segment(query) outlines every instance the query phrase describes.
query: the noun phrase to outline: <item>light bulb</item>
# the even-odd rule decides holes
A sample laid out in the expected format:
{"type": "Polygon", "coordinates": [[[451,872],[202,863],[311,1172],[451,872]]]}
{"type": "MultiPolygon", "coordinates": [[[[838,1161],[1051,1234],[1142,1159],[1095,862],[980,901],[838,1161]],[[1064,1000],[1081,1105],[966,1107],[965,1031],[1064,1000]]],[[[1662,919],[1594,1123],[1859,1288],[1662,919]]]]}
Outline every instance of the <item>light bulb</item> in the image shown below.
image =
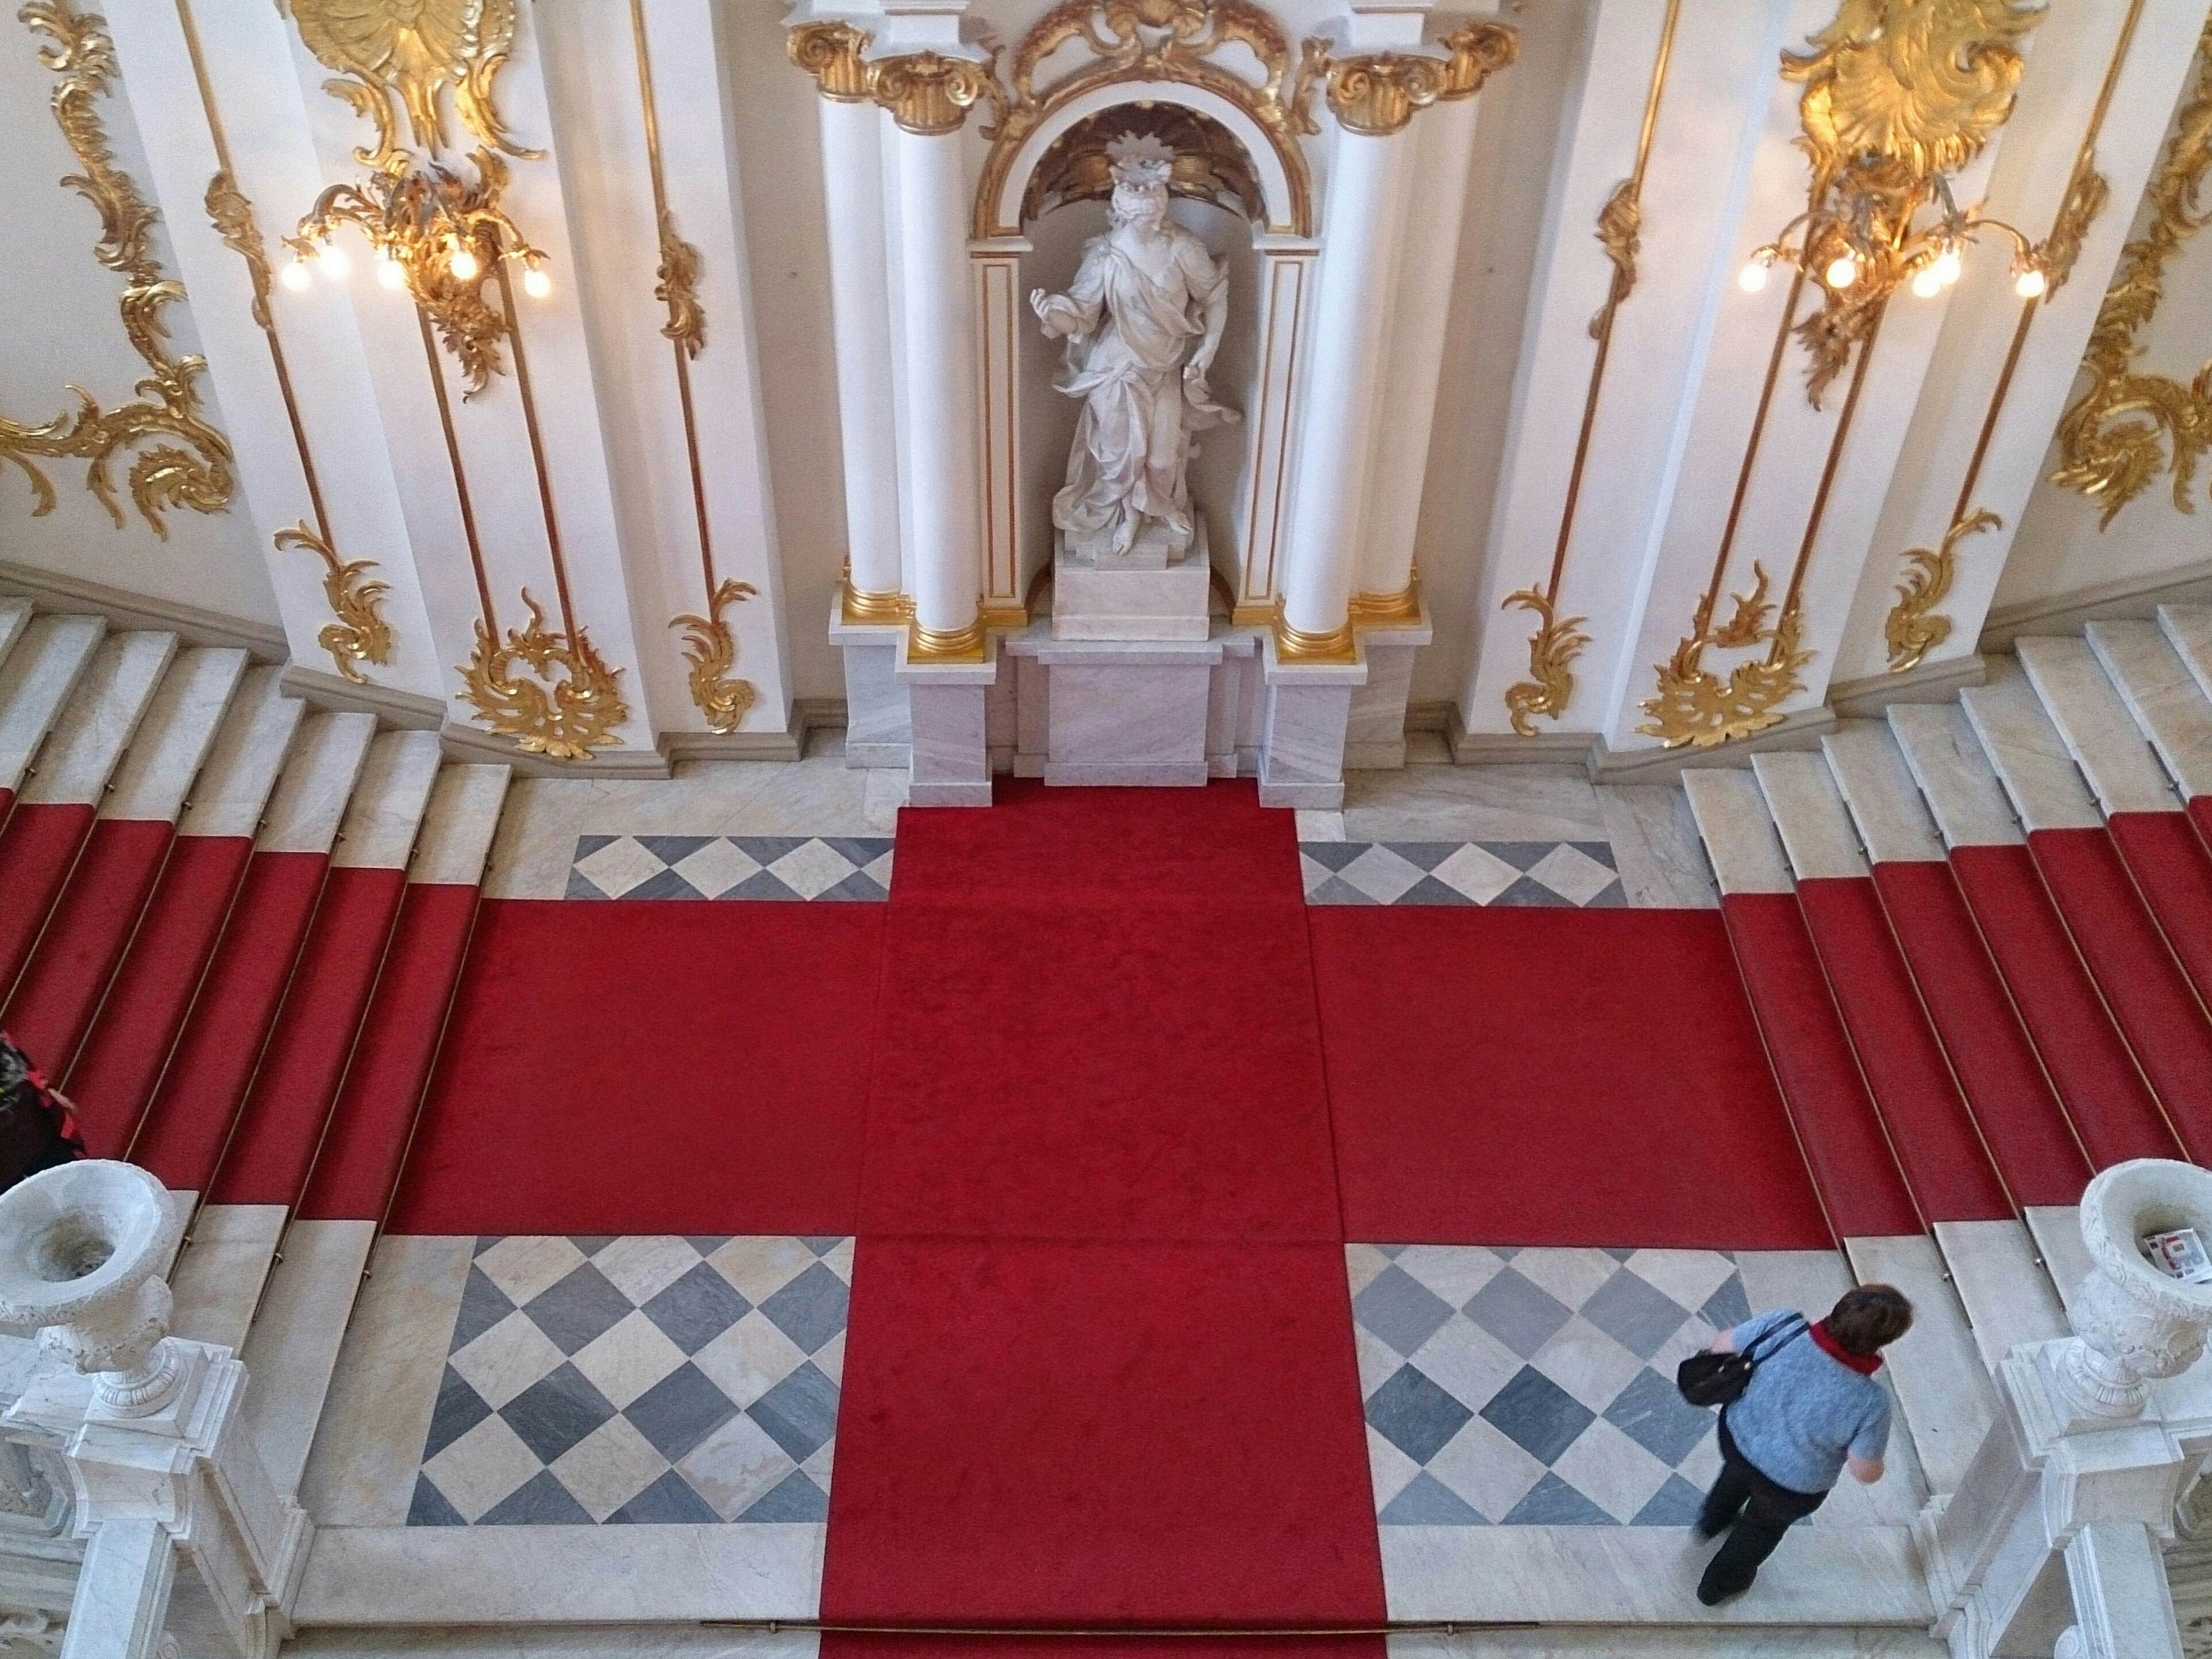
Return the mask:
{"type": "Polygon", "coordinates": [[[2031,266],[2021,272],[2015,279],[2015,289],[2021,298],[2030,300],[2038,298],[2045,293],[2048,285],[2045,275],[2039,267],[2031,266]]]}
{"type": "Polygon", "coordinates": [[[458,246],[449,258],[449,268],[453,276],[460,281],[468,281],[476,277],[483,268],[476,254],[465,246],[458,246]]]}
{"type": "Polygon", "coordinates": [[[1963,264],[1958,251],[1952,248],[1947,248],[1937,256],[1930,268],[1940,286],[1947,287],[1957,282],[1962,273],[1963,264]]]}
{"type": "Polygon", "coordinates": [[[1747,293],[1757,293],[1765,289],[1769,277],[1769,269],[1765,262],[1754,259],[1745,265],[1740,272],[1738,280],[1741,288],[1747,293]]]}
{"type": "Polygon", "coordinates": [[[1832,289],[1846,289],[1856,282],[1859,275],[1858,263],[1849,252],[1838,256],[1827,265],[1824,273],[1826,284],[1832,289]]]}
{"type": "Polygon", "coordinates": [[[323,274],[332,280],[343,280],[349,270],[349,260],[343,248],[333,242],[324,244],[318,253],[318,264],[323,274]]]}
{"type": "Polygon", "coordinates": [[[377,282],[386,289],[398,289],[404,284],[405,272],[398,260],[388,253],[380,253],[374,261],[377,282]]]}
{"type": "Polygon", "coordinates": [[[1913,277],[1910,286],[1912,293],[1920,298],[1931,298],[1941,293],[1944,285],[1940,275],[1935,268],[1931,266],[1922,270],[1913,277]]]}
{"type": "Polygon", "coordinates": [[[296,255],[283,268],[281,281],[287,289],[295,292],[305,291],[311,285],[312,273],[305,260],[296,255]]]}
{"type": "Polygon", "coordinates": [[[542,300],[550,296],[553,286],[549,274],[539,266],[531,265],[526,269],[522,280],[522,286],[526,293],[533,299],[542,300]]]}

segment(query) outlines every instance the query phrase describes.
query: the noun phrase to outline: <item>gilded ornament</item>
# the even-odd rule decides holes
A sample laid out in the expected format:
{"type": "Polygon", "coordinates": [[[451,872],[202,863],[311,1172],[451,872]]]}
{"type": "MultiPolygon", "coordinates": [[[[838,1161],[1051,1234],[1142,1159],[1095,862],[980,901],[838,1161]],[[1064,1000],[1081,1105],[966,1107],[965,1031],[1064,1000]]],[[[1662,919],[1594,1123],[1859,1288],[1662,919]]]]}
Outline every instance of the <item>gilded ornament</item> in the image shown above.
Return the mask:
{"type": "Polygon", "coordinates": [[[20,20],[55,43],[39,51],[41,64],[61,76],[51,99],[52,112],[82,170],[62,179],[94,205],[102,222],[94,258],[126,279],[118,306],[125,334],[150,373],[135,386],[139,399],[106,410],[81,386],[70,386],[79,407],[42,422],[16,422],[0,416],[0,459],[22,470],[34,495],[33,516],[44,516],[57,505],[52,485],[33,459],[70,459],[87,462],[86,483],[120,529],[126,522],[112,477],[114,460],[139,445],[126,476],[131,500],[158,537],[167,538],[166,512],[179,507],[207,514],[227,510],[234,489],[230,446],[204,417],[198,382],[206,365],[200,356],[170,356],[162,311],[185,294],[182,284],[167,277],[151,246],[156,216],[131,179],[118,168],[95,102],[107,93],[117,70],[113,46],[99,15],[78,12],[70,0],[35,0],[19,9],[20,20]]]}
{"type": "Polygon", "coordinates": [[[341,561],[328,542],[303,521],[274,536],[276,549],[303,548],[315,554],[324,563],[323,591],[337,620],[322,627],[317,636],[318,644],[331,656],[338,674],[356,684],[368,683],[356,665],[364,662],[380,665],[389,662],[394,637],[392,628],[381,613],[380,601],[389,585],[380,580],[363,580],[365,573],[378,567],[376,560],[341,561]]]}
{"type": "MultiPolygon", "coordinates": [[[[1760,562],[1753,560],[1753,586],[1748,592],[1730,596],[1734,609],[1728,622],[1708,635],[1713,644],[1731,648],[1755,644],[1766,637],[1767,620],[1774,607],[1766,599],[1770,586],[1770,577],[1760,562]]],[[[1705,634],[1707,619],[1700,616],[1695,631],[1705,634]]]]}
{"type": "Polygon", "coordinates": [[[616,684],[622,669],[607,667],[581,628],[568,633],[547,629],[543,609],[525,588],[521,599],[532,618],[526,629],[507,630],[504,644],[495,644],[491,625],[480,617],[475,624],[475,650],[461,669],[465,688],[456,696],[469,702],[495,733],[513,738],[520,750],[558,760],[587,760],[595,749],[623,742],[615,731],[629,715],[616,684]],[[517,664],[527,668],[537,678],[517,678],[517,664]]]}
{"type": "Polygon", "coordinates": [[[2001,517],[1989,509],[1979,509],[1951,523],[1936,549],[1909,548],[1903,556],[1909,571],[1897,590],[1898,599],[1884,622],[1891,672],[1904,672],[1918,665],[1928,652],[1948,639],[1953,631],[1953,621],[1934,611],[1950,593],[1955,580],[1957,546],[1968,536],[2002,526],[2001,517]]]}
{"type": "Polygon", "coordinates": [[[1599,214],[1595,234],[1613,269],[1607,301],[1592,317],[1588,329],[1592,338],[1603,339],[1615,310],[1633,289],[1637,281],[1641,224],[1640,179],[1630,178],[1616,186],[1599,214]]]}
{"type": "Polygon", "coordinates": [[[1297,139],[1320,131],[1310,111],[1311,88],[1325,71],[1326,59],[1318,42],[1310,41],[1297,53],[1267,12],[1249,0],[1063,0],[1037,21],[1016,48],[1010,64],[1010,97],[981,135],[991,143],[978,192],[975,234],[985,238],[1013,234],[1018,227],[998,224],[994,216],[1007,175],[1025,140],[1056,111],[1097,87],[1158,81],[1203,88],[1249,113],[1267,136],[1290,182],[1291,222],[1270,228],[1298,235],[1312,234],[1310,181],[1297,139]],[[1040,88],[1036,72],[1061,46],[1079,42],[1094,59],[1040,88]],[[1214,59],[1233,47],[1259,64],[1259,79],[1214,59]]]}
{"type": "Polygon", "coordinates": [[[1814,654],[1802,646],[1802,618],[1795,604],[1784,607],[1766,654],[1737,665],[1724,679],[1703,665],[1706,641],[1694,635],[1682,640],[1669,661],[1658,668],[1658,693],[1641,705],[1652,718],[1636,730],[1660,738],[1665,748],[1711,748],[1777,725],[1784,718],[1778,705],[1803,688],[1801,672],[1814,654]]]}
{"type": "Polygon", "coordinates": [[[203,201],[211,225],[226,246],[236,252],[247,266],[252,295],[250,313],[257,325],[267,332],[274,327],[270,305],[270,267],[264,240],[257,224],[250,200],[240,191],[227,167],[212,175],[203,201]]]}
{"type": "Polygon", "coordinates": [[[341,227],[351,225],[364,232],[378,258],[392,260],[403,273],[408,291],[431,321],[466,379],[465,398],[477,396],[503,367],[499,343],[511,331],[507,318],[487,301],[483,290],[502,258],[536,266],[544,259],[499,205],[508,177],[505,164],[489,150],[477,151],[473,180],[436,162],[416,164],[404,154],[360,185],[340,183],[324,191],[287,244],[301,259],[312,258],[341,227]]]}
{"type": "Polygon", "coordinates": [[[2177,511],[2194,512],[2191,494],[2197,463],[2212,444],[2212,359],[2187,382],[2135,368],[2145,348],[2138,342],[2163,299],[2166,267],[2212,218],[2212,210],[2200,206],[2212,166],[2212,25],[2209,25],[2197,47],[2195,82],[2177,115],[2178,129],[2145,195],[2153,212],[2145,235],[2127,243],[2094,326],[2082,365],[2091,385],[2061,419],[2057,437],[2063,462],[2051,479],[2100,504],[2102,527],[2163,473],[2172,473],[2172,495],[2177,511]]]}
{"type": "Polygon", "coordinates": [[[688,630],[683,653],[688,666],[688,685],[693,701],[705,716],[709,728],[719,733],[734,732],[757,696],[750,682],[730,677],[738,652],[732,630],[721,614],[726,607],[757,595],[753,585],[726,577],[714,589],[707,615],[687,613],[673,617],[669,625],[688,630]]]}
{"type": "Polygon", "coordinates": [[[1474,20],[1443,39],[1440,43],[1450,54],[1440,99],[1449,102],[1477,95],[1491,75],[1515,63],[1518,52],[1518,32],[1510,26],[1489,20],[1474,20]]]}
{"type": "Polygon", "coordinates": [[[449,85],[460,119],[481,143],[526,160],[543,153],[519,147],[509,136],[492,98],[492,85],[511,52],[517,16],[516,0],[280,0],[289,9],[304,45],[322,64],[349,78],[326,82],[325,88],[375,124],[376,144],[356,151],[356,158],[378,171],[390,167],[399,155],[398,111],[404,111],[414,144],[428,152],[447,148],[448,131],[440,96],[449,85]]]}
{"type": "Polygon", "coordinates": [[[841,622],[851,625],[905,623],[913,618],[914,606],[912,598],[895,589],[879,592],[855,588],[853,582],[849,559],[842,566],[840,580],[841,622]]]}
{"type": "Polygon", "coordinates": [[[1537,735],[1533,719],[1539,715],[1556,720],[1562,716],[1571,702],[1576,683],[1572,665],[1582,647],[1589,642],[1589,636],[1580,629],[1585,616],[1557,617],[1553,600],[1541,590],[1532,586],[1509,594],[1501,608],[1518,606],[1535,613],[1540,624],[1529,641],[1529,679],[1511,685],[1504,695],[1513,731],[1524,738],[1537,735]]]}
{"type": "Polygon", "coordinates": [[[980,616],[968,625],[956,629],[931,629],[921,627],[917,622],[909,622],[908,637],[908,660],[971,663],[983,661],[986,654],[987,626],[980,616]]]}
{"type": "Polygon", "coordinates": [[[842,102],[867,102],[872,97],[872,70],[861,56],[872,38],[869,33],[843,21],[823,21],[805,23],[792,28],[786,36],[787,55],[791,62],[813,76],[823,96],[842,102]]]}
{"type": "Polygon", "coordinates": [[[687,357],[696,359],[703,349],[705,340],[705,316],[696,294],[700,258],[698,250],[678,235],[671,214],[664,207],[659,213],[659,262],[653,296],[667,307],[668,317],[660,331],[664,337],[676,343],[687,357]]]}
{"type": "Polygon", "coordinates": [[[1278,660],[1287,662],[1343,663],[1355,661],[1357,651],[1355,633],[1348,617],[1345,624],[1328,632],[1309,632],[1289,625],[1279,602],[1271,620],[1278,660]]]}
{"type": "Polygon", "coordinates": [[[1385,52],[1333,61],[1328,69],[1325,92],[1328,106],[1347,131],[1368,136],[1389,136],[1404,129],[1415,110],[1437,101],[1449,85],[1449,67],[1445,60],[1416,54],[1385,52]]]}
{"type": "Polygon", "coordinates": [[[1108,146],[1127,135],[1154,138],[1172,155],[1168,186],[1171,195],[1208,202],[1256,222],[1265,218],[1264,198],[1251,158],[1221,125],[1182,105],[1155,100],[1149,105],[1115,105],[1078,122],[1053,142],[1038,162],[1025,191],[1020,213],[1024,223],[1069,201],[1110,198],[1113,184],[1108,146]]]}
{"type": "Polygon", "coordinates": [[[964,121],[967,110],[980,100],[990,100],[995,106],[1004,100],[995,77],[995,55],[982,62],[927,51],[876,61],[872,65],[872,94],[878,105],[890,112],[901,130],[920,136],[939,136],[957,131],[964,121]]]}
{"type": "Polygon", "coordinates": [[[2109,202],[2110,188],[2106,179],[2092,166],[2078,168],[2050,233],[2038,249],[2038,263],[2046,277],[2047,286],[2042,297],[2045,304],[2066,283],[2079,256],[2087,232],[2109,202]]]}

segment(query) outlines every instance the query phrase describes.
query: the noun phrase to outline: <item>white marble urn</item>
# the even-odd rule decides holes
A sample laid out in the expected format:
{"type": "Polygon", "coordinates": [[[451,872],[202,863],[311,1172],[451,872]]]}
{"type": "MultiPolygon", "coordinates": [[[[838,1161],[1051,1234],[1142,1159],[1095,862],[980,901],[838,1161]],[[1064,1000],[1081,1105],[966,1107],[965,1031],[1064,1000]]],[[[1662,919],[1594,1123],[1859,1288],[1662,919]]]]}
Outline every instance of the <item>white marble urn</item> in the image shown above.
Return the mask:
{"type": "Polygon", "coordinates": [[[177,1246],[182,1224],[161,1182],[142,1168],[118,1161],[91,1160],[58,1166],[29,1177],[0,1196],[0,1331],[20,1335],[38,1334],[42,1346],[70,1360],[78,1372],[94,1375],[96,1398],[112,1413],[136,1417],[160,1410],[175,1390],[179,1365],[165,1342],[173,1303],[161,1273],[177,1246]]]}
{"type": "Polygon", "coordinates": [[[2055,1377],[2069,1404],[2087,1418],[2130,1419],[2143,1411],[2151,1382],[2180,1374],[2203,1353],[2212,1318],[2212,1285],[2190,1284],[2170,1276],[2147,1260],[2139,1242],[2145,1235],[2193,1228],[2212,1243],[2212,1171],[2179,1161],[2137,1159],[2108,1168],[2092,1181],[2081,1200],[2080,1227],[2094,1269],[2077,1288],[2069,1315],[2078,1335],[2060,1347],[2055,1377]]]}

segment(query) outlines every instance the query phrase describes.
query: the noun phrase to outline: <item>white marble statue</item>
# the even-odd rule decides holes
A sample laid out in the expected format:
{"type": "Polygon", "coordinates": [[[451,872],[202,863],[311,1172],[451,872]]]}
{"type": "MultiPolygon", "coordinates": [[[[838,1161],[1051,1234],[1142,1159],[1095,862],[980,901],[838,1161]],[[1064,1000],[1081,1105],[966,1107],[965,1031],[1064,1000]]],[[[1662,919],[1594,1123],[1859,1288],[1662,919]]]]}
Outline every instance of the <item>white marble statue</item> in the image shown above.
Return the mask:
{"type": "Polygon", "coordinates": [[[1113,179],[1110,231],[1087,240],[1075,278],[1066,295],[1033,289],[1030,300],[1048,336],[1066,337],[1065,364],[1055,389],[1084,400],[1062,489],[1054,495],[1051,515],[1069,554],[1094,563],[1103,557],[1153,566],[1179,560],[1192,545],[1194,527],[1186,469],[1197,431],[1240,417],[1212,400],[1206,377],[1220,344],[1227,313],[1227,271],[1197,237],[1166,217],[1172,152],[1155,137],[1125,135],[1108,147],[1113,179]]]}

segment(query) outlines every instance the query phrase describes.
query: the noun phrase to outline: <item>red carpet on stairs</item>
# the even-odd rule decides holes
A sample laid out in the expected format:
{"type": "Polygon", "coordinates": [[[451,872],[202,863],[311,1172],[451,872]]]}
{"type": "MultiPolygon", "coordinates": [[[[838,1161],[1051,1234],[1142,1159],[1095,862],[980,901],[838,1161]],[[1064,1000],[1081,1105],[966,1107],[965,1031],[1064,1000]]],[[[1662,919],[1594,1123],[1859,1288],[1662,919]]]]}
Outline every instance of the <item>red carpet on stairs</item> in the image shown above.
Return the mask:
{"type": "Polygon", "coordinates": [[[1764,1055],[1718,915],[1710,910],[1316,907],[1309,912],[1346,1237],[1367,1242],[1822,1249],[1832,1243],[1764,1055]]]}
{"type": "Polygon", "coordinates": [[[1387,1641],[1380,1633],[1345,1636],[1153,1636],[1139,1634],[1104,1637],[1028,1634],[951,1635],[832,1630],[821,1635],[820,1659],[1386,1659],[1387,1641]]]}
{"type": "Polygon", "coordinates": [[[233,1121],[246,1098],[323,890],[329,860],[320,854],[263,851],[251,860],[213,959],[185,1021],[134,1158],[173,1188],[205,1193],[233,1121]]]}
{"type": "Polygon", "coordinates": [[[2099,830],[2033,831],[2028,846],[2074,939],[2179,1138],[2196,1161],[2212,1161],[2212,1022],[2136,891],[2110,835],[2099,830]]]}
{"type": "Polygon", "coordinates": [[[300,1210],[307,1219],[380,1219],[384,1213],[445,1029],[477,909],[478,890],[473,885],[409,884],[404,893],[372,1003],[366,1014],[322,1154],[300,1210]]]}
{"type": "Polygon", "coordinates": [[[2212,796],[2197,796],[2190,799],[2186,804],[2187,815],[2206,845],[2212,848],[2212,796]]]}
{"type": "Polygon", "coordinates": [[[52,1077],[64,1077],[138,923],[173,840],[173,825],[166,821],[101,820],[95,823],[46,929],[45,940],[17,983],[0,1021],[52,1077]]]}
{"type": "Polygon", "coordinates": [[[2111,836],[2163,935],[2202,1002],[2212,1004],[2212,857],[2185,813],[2168,812],[2118,812],[2107,821],[2111,836]]]}
{"type": "Polygon", "coordinates": [[[1976,921],[2083,1145],[2097,1168],[2141,1157],[2172,1158],[2184,1155],[2047,893],[2027,848],[2016,844],[1953,848],[1950,863],[1976,921]]]}
{"type": "Polygon", "coordinates": [[[94,1156],[120,1158],[159,1080],[211,957],[250,861],[253,846],[247,837],[178,837],[97,1016],[65,1079],[94,1156]]]}
{"type": "Polygon", "coordinates": [[[1107,1622],[1239,1627],[1374,1623],[1385,1611],[1343,1252],[1336,1244],[1241,1246],[866,1237],[857,1251],[821,1608],[826,1620],[1074,1626],[1107,1622]]]}
{"type": "Polygon", "coordinates": [[[1833,1000],[1814,991],[1825,980],[1820,960],[1795,894],[1729,894],[1721,902],[1729,938],[1783,1095],[1837,1234],[1842,1238],[1916,1235],[1923,1231],[1833,1000]]]}
{"type": "Polygon", "coordinates": [[[2014,1197],[2023,1206],[2075,1204],[2093,1170],[1974,923],[1949,865],[1941,861],[1886,861],[1873,866],[1873,878],[1887,920],[1983,1133],[2014,1197]]]}
{"type": "Polygon", "coordinates": [[[96,810],[91,805],[27,803],[9,815],[0,834],[0,999],[4,999],[13,988],[68,878],[93,823],[96,810]]]}
{"type": "Polygon", "coordinates": [[[1800,880],[1796,892],[1857,1060],[1921,1212],[1930,1221],[2009,1219],[2014,1212],[1888,925],[1875,884],[1867,877],[1800,880]]]}

